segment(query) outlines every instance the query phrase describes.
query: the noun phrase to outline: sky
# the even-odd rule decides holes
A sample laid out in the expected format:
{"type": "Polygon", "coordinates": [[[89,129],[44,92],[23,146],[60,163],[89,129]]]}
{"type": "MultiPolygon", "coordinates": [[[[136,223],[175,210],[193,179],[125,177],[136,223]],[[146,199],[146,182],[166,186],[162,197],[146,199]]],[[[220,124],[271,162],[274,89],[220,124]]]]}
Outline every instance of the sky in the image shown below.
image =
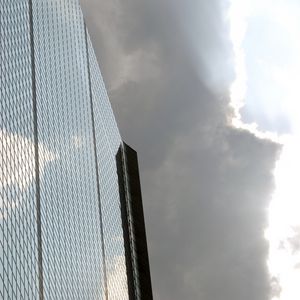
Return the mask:
{"type": "Polygon", "coordinates": [[[80,0],[110,98],[123,139],[138,151],[148,240],[154,298],[158,300],[297,300],[300,296],[298,285],[300,278],[300,224],[297,212],[300,208],[297,181],[299,174],[299,110],[298,106],[300,62],[298,55],[300,48],[300,3],[295,0],[241,0],[80,0]]]}

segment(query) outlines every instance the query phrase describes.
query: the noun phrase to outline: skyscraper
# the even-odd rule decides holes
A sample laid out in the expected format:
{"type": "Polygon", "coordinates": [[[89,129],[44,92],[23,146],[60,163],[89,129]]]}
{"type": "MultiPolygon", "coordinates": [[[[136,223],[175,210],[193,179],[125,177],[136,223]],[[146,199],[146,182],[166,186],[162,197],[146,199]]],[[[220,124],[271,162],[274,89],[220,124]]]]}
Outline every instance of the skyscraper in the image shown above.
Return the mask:
{"type": "Polygon", "coordinates": [[[90,38],[86,28],[78,0],[0,0],[0,223],[0,299],[96,299],[111,300],[152,299],[151,283],[136,152],[122,141],[116,124],[90,38]]]}

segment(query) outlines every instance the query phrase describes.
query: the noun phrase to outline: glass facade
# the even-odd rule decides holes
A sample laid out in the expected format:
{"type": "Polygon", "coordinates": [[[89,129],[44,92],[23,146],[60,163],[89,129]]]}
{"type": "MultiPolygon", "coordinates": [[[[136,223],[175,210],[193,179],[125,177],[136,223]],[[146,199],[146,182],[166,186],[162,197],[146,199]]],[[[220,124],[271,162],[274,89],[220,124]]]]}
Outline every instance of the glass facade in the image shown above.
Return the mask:
{"type": "Polygon", "coordinates": [[[133,236],[132,217],[123,214],[130,212],[121,201],[128,201],[128,192],[126,176],[120,181],[120,169],[118,165],[118,154],[123,145],[108,98],[89,35],[86,28],[78,0],[0,0],[0,216],[0,299],[96,299],[111,300],[142,299],[136,262],[136,248],[125,235],[128,231],[133,236]],[[134,268],[128,268],[128,261],[132,259],[134,268]]]}
{"type": "Polygon", "coordinates": [[[0,299],[36,299],[38,295],[38,276],[37,229],[35,199],[36,190],[35,181],[34,136],[34,128],[32,107],[31,60],[29,13],[29,5],[27,0],[16,0],[10,1],[0,0],[0,128],[0,253],[0,299]]]}

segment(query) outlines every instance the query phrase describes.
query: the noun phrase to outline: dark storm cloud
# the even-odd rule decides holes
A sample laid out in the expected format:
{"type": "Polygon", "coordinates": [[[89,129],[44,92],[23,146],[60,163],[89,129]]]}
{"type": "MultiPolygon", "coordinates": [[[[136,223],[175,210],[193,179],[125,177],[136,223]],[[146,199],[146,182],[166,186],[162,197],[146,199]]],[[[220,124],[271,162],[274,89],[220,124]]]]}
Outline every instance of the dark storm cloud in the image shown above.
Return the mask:
{"type": "Polygon", "coordinates": [[[121,132],[125,140],[137,149],[139,153],[154,293],[155,299],[162,300],[202,299],[207,300],[268,300],[269,285],[266,267],[267,245],[263,238],[263,231],[266,225],[266,210],[273,184],[272,171],[279,148],[270,142],[258,139],[249,133],[226,126],[231,112],[228,106],[228,87],[233,78],[232,55],[225,12],[228,5],[227,1],[131,0],[82,0],[85,15],[121,132]]]}

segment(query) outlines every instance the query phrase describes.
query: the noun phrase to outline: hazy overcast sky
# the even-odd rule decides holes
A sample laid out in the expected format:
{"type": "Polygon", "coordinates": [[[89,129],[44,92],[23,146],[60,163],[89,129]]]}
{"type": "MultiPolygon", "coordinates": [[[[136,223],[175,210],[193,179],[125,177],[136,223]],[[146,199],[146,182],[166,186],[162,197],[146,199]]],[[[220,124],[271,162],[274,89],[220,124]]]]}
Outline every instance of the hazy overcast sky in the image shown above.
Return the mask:
{"type": "MultiPolygon", "coordinates": [[[[280,291],[276,278],[270,281],[267,265],[268,255],[268,244],[263,234],[268,225],[268,209],[275,183],[273,172],[282,147],[266,138],[258,138],[256,134],[230,125],[233,117],[239,117],[230,105],[231,87],[238,76],[242,81],[246,69],[248,74],[247,87],[242,96],[246,97],[246,106],[240,111],[242,122],[256,122],[259,129],[286,135],[292,131],[288,113],[282,109],[281,100],[286,88],[274,82],[277,70],[286,66],[281,60],[281,54],[284,50],[290,58],[292,49],[284,47],[289,40],[275,14],[265,14],[271,1],[265,0],[259,10],[253,3],[253,9],[242,11],[237,20],[236,36],[241,38],[233,39],[232,22],[229,18],[230,0],[81,0],[86,20],[121,133],[125,141],[138,151],[139,156],[154,295],[155,300],[268,300],[280,291]],[[247,28],[243,28],[243,19],[247,17],[247,28]],[[270,48],[263,47],[266,39],[270,48]],[[243,61],[238,65],[239,53],[243,61]]],[[[291,11],[300,11],[298,3],[291,0],[291,11]]]]}

